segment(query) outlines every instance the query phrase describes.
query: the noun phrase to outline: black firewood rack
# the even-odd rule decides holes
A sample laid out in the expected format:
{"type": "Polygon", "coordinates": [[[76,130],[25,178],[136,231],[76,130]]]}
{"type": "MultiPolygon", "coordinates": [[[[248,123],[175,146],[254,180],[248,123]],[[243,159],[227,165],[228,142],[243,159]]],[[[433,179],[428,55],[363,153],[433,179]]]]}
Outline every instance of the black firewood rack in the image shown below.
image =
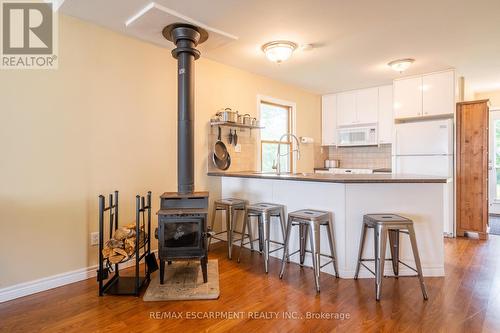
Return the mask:
{"type": "Polygon", "coordinates": [[[116,190],[113,194],[109,194],[108,205],[106,207],[106,200],[103,195],[99,195],[99,268],[97,272],[97,280],[99,284],[99,297],[105,294],[114,295],[130,295],[139,296],[142,288],[150,279],[150,274],[158,268],[155,256],[151,251],[150,237],[151,233],[151,191],[147,192],[146,197],[138,195],[136,197],[136,216],[135,227],[136,237],[134,254],[122,261],[113,265],[103,255],[104,241],[112,238],[115,231],[119,226],[119,194],[116,190]],[[120,276],[120,265],[130,261],[135,260],[135,268],[133,276],[120,276]],[[145,262],[143,275],[141,275],[140,268],[140,264],[143,258],[145,262]],[[144,230],[144,237],[142,242],[140,239],[140,229],[144,230]],[[105,230],[105,220],[108,220],[109,230],[105,230]],[[109,234],[107,239],[105,233],[109,234]]]}

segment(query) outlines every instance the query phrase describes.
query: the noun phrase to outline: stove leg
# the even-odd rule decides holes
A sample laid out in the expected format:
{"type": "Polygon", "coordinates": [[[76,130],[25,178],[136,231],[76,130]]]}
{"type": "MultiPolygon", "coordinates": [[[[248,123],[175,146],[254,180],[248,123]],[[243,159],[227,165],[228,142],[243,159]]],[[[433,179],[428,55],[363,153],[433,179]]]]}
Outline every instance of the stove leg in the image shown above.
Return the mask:
{"type": "Polygon", "coordinates": [[[204,284],[208,282],[208,266],[207,268],[208,262],[208,258],[206,257],[204,257],[200,259],[201,268],[202,270],[204,284]]]}
{"type": "Polygon", "coordinates": [[[164,279],[165,265],[165,261],[164,259],[160,259],[160,284],[164,284],[164,279]]]}

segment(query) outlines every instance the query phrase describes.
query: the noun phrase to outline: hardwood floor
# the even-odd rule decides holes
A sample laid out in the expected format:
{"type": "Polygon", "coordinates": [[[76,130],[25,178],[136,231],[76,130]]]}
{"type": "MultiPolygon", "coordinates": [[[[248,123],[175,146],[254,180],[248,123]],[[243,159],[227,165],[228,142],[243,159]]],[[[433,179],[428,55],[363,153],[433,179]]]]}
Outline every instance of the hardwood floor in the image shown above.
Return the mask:
{"type": "Polygon", "coordinates": [[[219,259],[221,297],[214,301],[143,302],[142,298],[130,297],[97,296],[97,285],[94,279],[84,281],[8,302],[0,304],[0,332],[7,332],[135,332],[223,332],[227,331],[250,332],[378,332],[382,331],[421,332],[500,332],[500,236],[491,236],[488,241],[465,239],[446,240],[445,245],[447,277],[443,278],[426,278],[429,300],[423,302],[418,282],[415,278],[385,279],[381,303],[377,303],[374,298],[374,279],[348,280],[336,279],[326,273],[321,276],[321,295],[315,296],[312,270],[293,264],[288,265],[284,280],[278,279],[279,261],[272,258],[269,275],[264,274],[260,255],[245,250],[240,264],[226,259],[223,246],[215,246],[210,253],[210,257],[219,259]],[[245,311],[245,316],[238,319],[186,319],[191,311],[211,312],[215,314],[245,311]],[[345,314],[349,319],[284,319],[282,313],[286,311],[295,312],[304,317],[310,312],[327,314],[336,312],[345,314]],[[278,319],[250,319],[247,312],[278,312],[278,319]],[[157,319],[153,317],[178,312],[182,315],[182,319],[157,319]]]}

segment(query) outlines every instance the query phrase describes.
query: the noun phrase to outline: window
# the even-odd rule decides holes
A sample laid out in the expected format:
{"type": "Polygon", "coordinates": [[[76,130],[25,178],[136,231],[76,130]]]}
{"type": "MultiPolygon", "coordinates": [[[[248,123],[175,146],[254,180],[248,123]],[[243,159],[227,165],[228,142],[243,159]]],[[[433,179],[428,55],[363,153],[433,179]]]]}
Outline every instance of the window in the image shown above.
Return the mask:
{"type": "Polygon", "coordinates": [[[490,207],[491,211],[495,213],[500,212],[500,109],[496,110],[490,110],[489,139],[489,161],[488,165],[489,171],[489,189],[490,207]]]}
{"type": "Polygon", "coordinates": [[[496,119],[495,121],[494,119],[494,167],[496,174],[494,179],[496,183],[495,190],[495,194],[494,199],[499,201],[500,197],[500,120],[496,119]]]}
{"type": "MultiPolygon", "coordinates": [[[[265,127],[261,131],[261,171],[268,172],[276,171],[272,168],[276,160],[278,149],[278,143],[281,136],[286,133],[291,133],[292,128],[291,123],[292,114],[290,106],[280,105],[267,102],[260,102],[260,114],[261,126],[265,127]]],[[[280,168],[281,172],[291,172],[293,168],[292,149],[291,137],[283,138],[280,149],[280,168]]]]}

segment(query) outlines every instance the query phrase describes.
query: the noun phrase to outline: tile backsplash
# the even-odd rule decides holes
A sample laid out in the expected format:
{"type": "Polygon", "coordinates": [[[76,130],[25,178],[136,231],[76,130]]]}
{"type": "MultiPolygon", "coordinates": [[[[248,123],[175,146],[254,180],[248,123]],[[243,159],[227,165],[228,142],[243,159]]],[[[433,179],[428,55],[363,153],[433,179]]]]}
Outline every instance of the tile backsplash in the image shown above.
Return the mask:
{"type": "MultiPolygon", "coordinates": [[[[230,128],[228,127],[221,127],[221,137],[226,146],[231,157],[231,165],[227,172],[245,171],[252,170],[257,170],[257,163],[258,161],[256,157],[258,152],[258,132],[247,129],[238,129],[236,130],[238,137],[238,142],[241,146],[241,152],[236,152],[233,144],[229,144],[228,139],[230,128]]],[[[216,126],[210,128],[208,136],[208,171],[215,171],[222,172],[215,167],[212,161],[212,155],[213,147],[217,140],[217,135],[218,131],[216,126]]],[[[234,128],[231,128],[232,132],[234,133],[234,128]]]]}
{"type": "Polygon", "coordinates": [[[387,168],[391,168],[391,144],[383,144],[385,145],[360,147],[330,147],[329,150],[328,159],[340,160],[340,168],[367,168],[372,169],[387,168]]]}
{"type": "MultiPolygon", "coordinates": [[[[324,167],[324,159],[335,159],[340,161],[340,168],[369,168],[373,169],[386,168],[391,168],[391,145],[387,144],[378,146],[354,147],[323,147],[318,143],[314,143],[311,148],[311,154],[305,154],[308,147],[304,146],[301,148],[306,158],[314,158],[314,167],[324,167]]],[[[230,145],[228,141],[229,127],[221,127],[222,131],[222,139],[228,149],[232,161],[231,166],[226,172],[230,172],[256,170],[260,169],[258,157],[259,149],[258,132],[246,129],[238,129],[238,143],[241,144],[241,152],[235,152],[234,145],[230,145]]],[[[207,167],[208,171],[220,171],[213,165],[212,158],[212,150],[214,145],[217,140],[217,127],[209,127],[208,138],[208,146],[207,167]]]]}

